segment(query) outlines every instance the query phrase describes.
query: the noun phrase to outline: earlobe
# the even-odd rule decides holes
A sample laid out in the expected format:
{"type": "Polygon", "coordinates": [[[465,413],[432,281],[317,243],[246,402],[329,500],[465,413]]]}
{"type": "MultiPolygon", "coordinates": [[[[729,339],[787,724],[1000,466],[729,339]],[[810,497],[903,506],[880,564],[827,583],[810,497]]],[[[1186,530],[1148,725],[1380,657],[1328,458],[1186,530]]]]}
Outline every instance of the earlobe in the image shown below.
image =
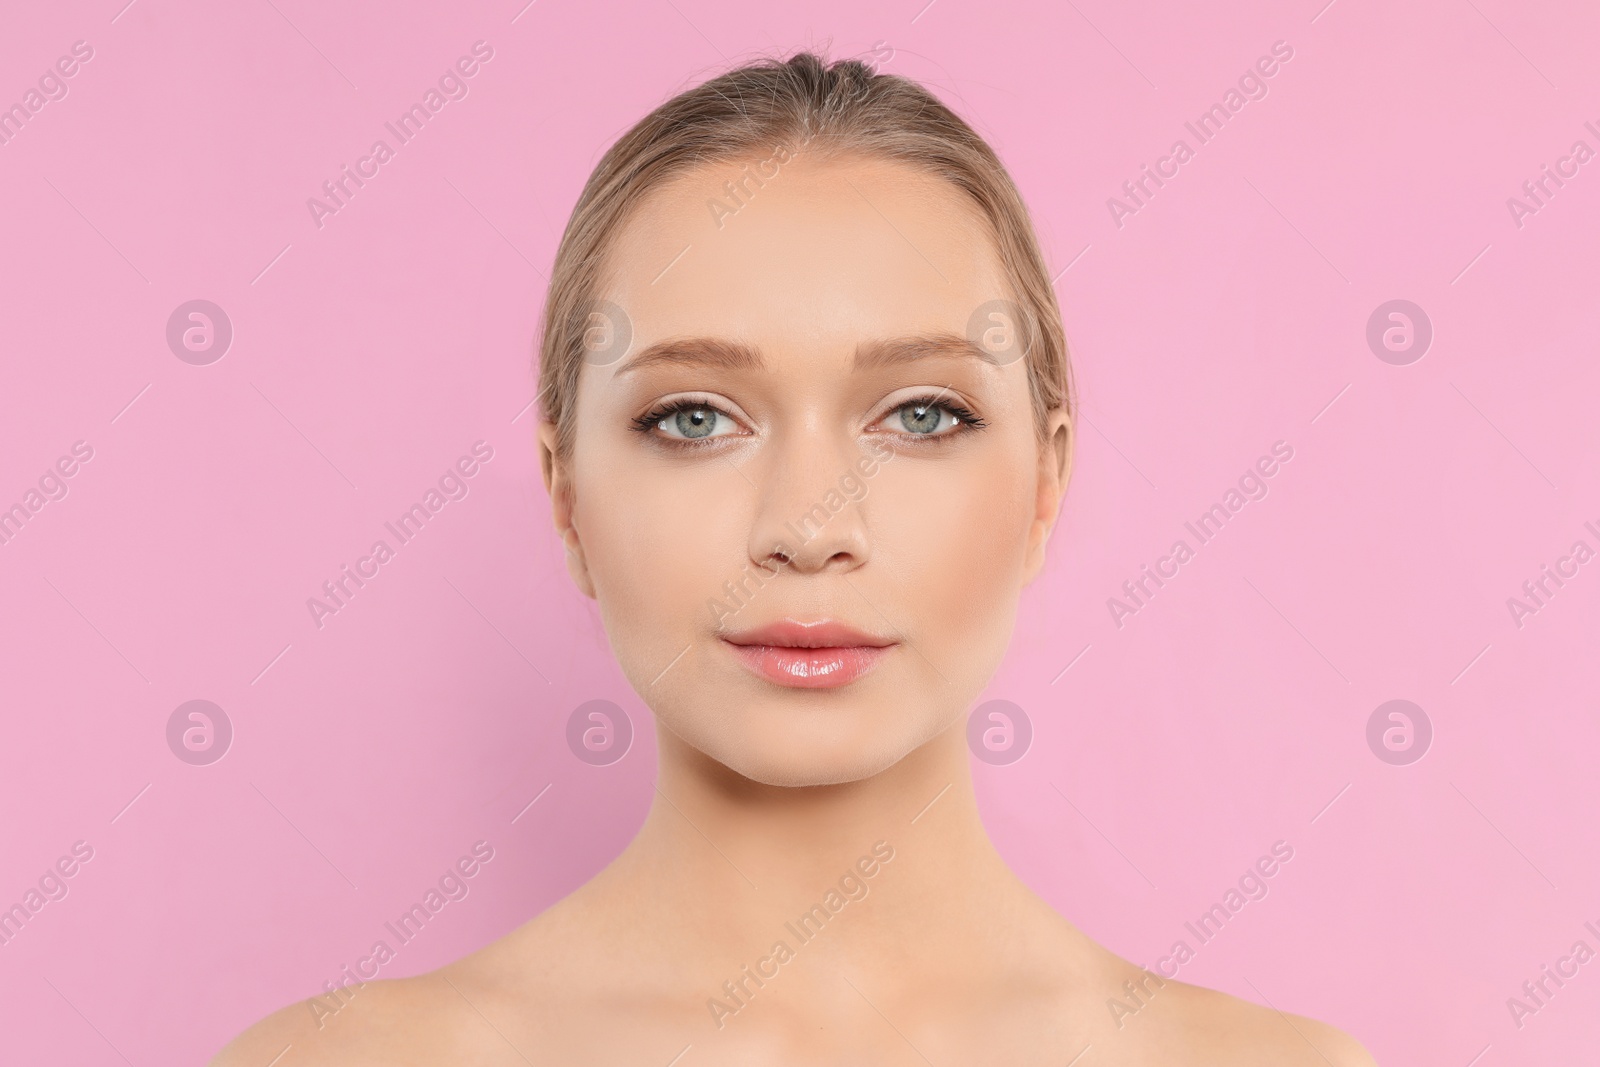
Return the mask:
{"type": "Polygon", "coordinates": [[[580,546],[575,548],[578,540],[574,531],[569,538],[564,538],[565,555],[569,575],[581,593],[591,599],[597,598],[580,546]]]}
{"type": "Polygon", "coordinates": [[[557,449],[557,429],[552,423],[542,422],[539,427],[538,442],[541,471],[544,483],[551,500],[553,525],[563,545],[568,572],[574,583],[585,596],[595,600],[596,595],[588,569],[577,525],[575,504],[567,464],[559,457],[557,449]]]}

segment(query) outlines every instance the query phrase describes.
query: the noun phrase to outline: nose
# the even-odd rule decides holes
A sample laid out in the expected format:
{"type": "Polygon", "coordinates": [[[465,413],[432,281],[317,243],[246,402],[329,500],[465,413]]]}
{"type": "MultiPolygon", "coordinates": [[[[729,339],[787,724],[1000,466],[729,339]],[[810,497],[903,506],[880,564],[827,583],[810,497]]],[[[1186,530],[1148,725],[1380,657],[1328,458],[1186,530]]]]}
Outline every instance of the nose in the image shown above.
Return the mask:
{"type": "Polygon", "coordinates": [[[761,465],[761,477],[756,479],[760,502],[751,528],[748,549],[752,562],[769,570],[778,565],[801,574],[848,573],[868,562],[870,534],[861,504],[868,488],[858,465],[866,453],[857,443],[825,442],[821,434],[804,433],[786,442],[773,442],[761,465]]]}

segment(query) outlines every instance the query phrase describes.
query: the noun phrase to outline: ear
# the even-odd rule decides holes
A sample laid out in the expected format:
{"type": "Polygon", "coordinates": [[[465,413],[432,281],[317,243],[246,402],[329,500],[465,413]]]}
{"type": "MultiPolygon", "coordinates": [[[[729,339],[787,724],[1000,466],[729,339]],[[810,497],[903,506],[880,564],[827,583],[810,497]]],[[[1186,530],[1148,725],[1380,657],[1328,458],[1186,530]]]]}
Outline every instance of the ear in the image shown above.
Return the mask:
{"type": "Polygon", "coordinates": [[[568,572],[580,592],[594,600],[596,595],[584,555],[577,523],[574,492],[570,472],[570,462],[560,458],[557,448],[558,433],[555,424],[542,421],[539,426],[538,439],[540,466],[545,486],[551,499],[553,523],[564,547],[568,572]]]}
{"type": "Polygon", "coordinates": [[[1071,477],[1075,444],[1075,420],[1064,405],[1051,410],[1046,422],[1046,437],[1040,448],[1035,516],[1030,531],[1024,567],[1024,584],[1031,583],[1043,568],[1045,552],[1071,477]]]}

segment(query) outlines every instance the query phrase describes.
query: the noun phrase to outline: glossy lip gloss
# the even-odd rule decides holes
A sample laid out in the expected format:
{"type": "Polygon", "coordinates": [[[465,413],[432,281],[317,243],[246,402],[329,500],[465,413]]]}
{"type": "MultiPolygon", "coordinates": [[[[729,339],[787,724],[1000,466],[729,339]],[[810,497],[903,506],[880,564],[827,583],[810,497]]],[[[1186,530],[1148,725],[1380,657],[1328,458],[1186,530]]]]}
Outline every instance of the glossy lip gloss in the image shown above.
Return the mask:
{"type": "Polygon", "coordinates": [[[844,624],[826,620],[807,623],[786,619],[760,628],[721,635],[722,639],[751,670],[769,682],[791,688],[835,688],[850,684],[869,672],[898,642],[893,639],[860,632],[844,624]]]}

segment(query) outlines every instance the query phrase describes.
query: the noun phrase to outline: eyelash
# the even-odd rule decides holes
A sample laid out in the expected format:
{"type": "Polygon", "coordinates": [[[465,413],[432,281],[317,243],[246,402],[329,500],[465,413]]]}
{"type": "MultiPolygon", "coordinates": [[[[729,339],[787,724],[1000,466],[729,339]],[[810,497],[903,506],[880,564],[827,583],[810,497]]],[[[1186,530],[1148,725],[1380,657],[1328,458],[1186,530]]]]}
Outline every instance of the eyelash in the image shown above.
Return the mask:
{"type": "MultiPolygon", "coordinates": [[[[960,428],[932,435],[922,435],[904,432],[900,435],[911,439],[930,440],[942,440],[987,427],[987,423],[981,416],[962,405],[941,399],[942,393],[931,393],[926,395],[910,398],[896,405],[885,414],[884,419],[908,407],[924,406],[938,408],[955,417],[960,428]]],[[[722,417],[733,418],[727,411],[705,400],[686,397],[656,407],[632,420],[632,429],[643,434],[650,435],[667,419],[687,410],[710,409],[722,417]]],[[[675,447],[703,447],[717,438],[706,438],[699,441],[660,437],[675,447]]]]}

